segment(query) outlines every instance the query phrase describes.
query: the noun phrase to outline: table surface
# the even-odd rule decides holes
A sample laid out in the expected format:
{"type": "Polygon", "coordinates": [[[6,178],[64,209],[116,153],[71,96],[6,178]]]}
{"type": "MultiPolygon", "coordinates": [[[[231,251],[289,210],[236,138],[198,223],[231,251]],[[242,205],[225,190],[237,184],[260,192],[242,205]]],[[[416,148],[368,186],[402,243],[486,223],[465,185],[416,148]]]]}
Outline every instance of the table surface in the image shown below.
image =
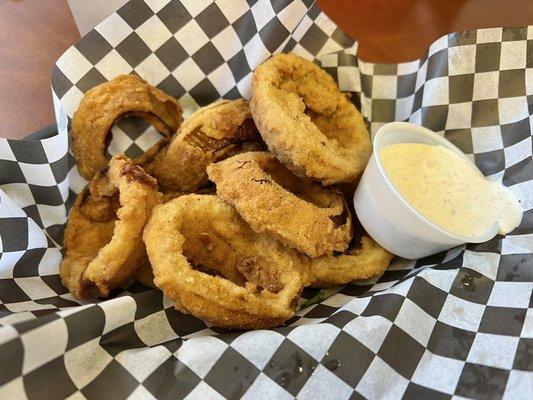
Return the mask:
{"type": "MultiPolygon", "coordinates": [[[[529,25],[533,24],[533,0],[527,0],[348,0],[317,0],[321,7],[343,29],[360,43],[359,56],[366,61],[395,63],[419,58],[433,41],[442,35],[459,30],[485,27],[529,25]]],[[[66,0],[1,0],[0,8],[0,137],[19,138],[54,122],[50,88],[50,76],[53,64],[60,54],[78,39],[79,35],[66,0]]]]}

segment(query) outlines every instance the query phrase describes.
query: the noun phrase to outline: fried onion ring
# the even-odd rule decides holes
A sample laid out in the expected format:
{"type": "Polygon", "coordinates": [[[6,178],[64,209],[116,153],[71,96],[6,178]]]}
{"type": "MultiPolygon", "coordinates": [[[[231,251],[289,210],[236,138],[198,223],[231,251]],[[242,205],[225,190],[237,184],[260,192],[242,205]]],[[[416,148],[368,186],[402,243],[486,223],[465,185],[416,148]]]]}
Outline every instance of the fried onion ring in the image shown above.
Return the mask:
{"type": "Polygon", "coordinates": [[[330,75],[313,63],[293,54],[277,54],[258,67],[253,74],[253,96],[250,104],[253,117],[258,129],[271,152],[294,173],[299,176],[306,176],[325,185],[355,180],[363,172],[371,153],[370,137],[361,115],[345,94],[341,93],[330,75]]]}
{"type": "MultiPolygon", "coordinates": [[[[359,243],[359,246],[355,245],[351,245],[343,254],[333,254],[314,259],[309,260],[309,270],[313,280],[312,287],[326,288],[344,285],[357,280],[367,279],[380,274],[385,271],[394,256],[383,248],[371,238],[365,234],[358,221],[354,218],[354,235],[353,244],[359,243]]],[[[342,193],[349,207],[351,215],[355,215],[355,211],[353,208],[353,198],[357,185],[356,181],[335,186],[342,193]]]]}
{"type": "Polygon", "coordinates": [[[305,178],[299,178],[293,174],[270,153],[262,152],[247,152],[208,166],[209,178],[216,183],[218,196],[233,205],[255,232],[266,232],[285,244],[307,254],[310,257],[317,257],[335,251],[344,251],[349,244],[352,236],[351,216],[343,197],[332,189],[323,187],[305,178]]]}
{"type": "Polygon", "coordinates": [[[106,151],[110,141],[110,131],[114,123],[121,118],[131,116],[139,116],[151,124],[167,138],[176,132],[182,121],[182,110],[177,100],[158,89],[150,85],[139,77],[131,75],[121,75],[110,81],[97,86],[87,91],[72,119],[72,128],[73,150],[80,175],[89,180],[102,168],[108,163],[106,151]]]}
{"type": "Polygon", "coordinates": [[[254,233],[231,206],[215,196],[190,194],[175,199],[154,208],[153,213],[145,229],[143,237],[155,277],[154,284],[175,302],[175,307],[182,312],[191,314],[217,326],[244,329],[256,329],[272,327],[281,324],[293,315],[300,294],[308,278],[302,263],[294,250],[291,254],[271,237],[254,233]]]}
{"type": "Polygon", "coordinates": [[[145,247],[142,241],[142,232],[154,206],[160,202],[160,195],[157,191],[157,182],[129,159],[122,155],[111,158],[108,170],[97,174],[90,183],[78,196],[70,213],[65,233],[64,244],[66,254],[61,264],[60,273],[63,285],[75,296],[79,298],[108,297],[110,289],[120,286],[134,274],[135,270],[148,263],[145,247]]]}
{"type": "Polygon", "coordinates": [[[253,149],[257,150],[262,148],[261,138],[252,119],[247,100],[241,99],[237,100],[223,100],[202,108],[195,112],[191,117],[186,120],[169,144],[158,153],[153,161],[146,166],[146,171],[157,179],[162,190],[174,190],[186,192],[194,192],[208,182],[206,168],[211,162],[215,162],[231,156],[244,150],[253,149]]]}
{"type": "Polygon", "coordinates": [[[346,254],[336,255],[330,255],[310,260],[309,266],[313,281],[310,286],[315,287],[324,288],[340,286],[358,280],[367,279],[380,274],[387,269],[394,255],[390,253],[368,236],[362,236],[361,241],[361,247],[350,249],[346,254]]]}

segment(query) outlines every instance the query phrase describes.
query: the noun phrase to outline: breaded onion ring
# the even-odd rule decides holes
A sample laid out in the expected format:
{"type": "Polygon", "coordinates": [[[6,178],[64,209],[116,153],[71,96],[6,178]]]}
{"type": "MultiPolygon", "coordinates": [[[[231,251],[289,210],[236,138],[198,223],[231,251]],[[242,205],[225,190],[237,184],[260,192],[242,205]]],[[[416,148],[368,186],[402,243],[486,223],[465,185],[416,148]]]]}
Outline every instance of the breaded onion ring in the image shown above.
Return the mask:
{"type": "Polygon", "coordinates": [[[135,116],[141,117],[151,124],[164,136],[169,137],[176,132],[182,121],[182,110],[177,100],[158,89],[150,85],[139,77],[131,75],[121,75],[111,81],[97,86],[87,91],[72,119],[72,128],[73,150],[80,175],[89,180],[102,168],[107,164],[106,151],[110,141],[110,131],[114,123],[122,117],[135,116]]]}
{"type": "Polygon", "coordinates": [[[60,273],[63,285],[68,288],[73,295],[79,298],[106,297],[111,289],[119,286],[132,276],[136,269],[147,263],[146,251],[142,241],[142,232],[154,206],[160,202],[160,195],[157,191],[157,181],[123,155],[113,157],[106,172],[97,174],[88,186],[78,196],[70,213],[65,233],[64,244],[66,254],[61,264],[60,273]]]}
{"type": "Polygon", "coordinates": [[[369,133],[361,116],[346,94],[341,93],[331,76],[313,63],[293,54],[277,54],[258,67],[253,74],[253,96],[250,104],[253,117],[258,129],[271,152],[283,163],[298,176],[306,176],[325,185],[355,180],[363,172],[371,153],[369,133]]]}
{"type": "Polygon", "coordinates": [[[144,240],[155,277],[155,285],[174,301],[177,309],[193,315],[217,326],[244,329],[255,329],[272,327],[281,324],[293,315],[300,294],[308,278],[296,252],[291,253],[270,237],[254,233],[232,207],[216,196],[191,194],[177,198],[155,208],[144,232],[144,240]]]}
{"type": "Polygon", "coordinates": [[[339,255],[330,255],[309,260],[310,273],[313,281],[310,286],[323,288],[339,286],[358,280],[367,279],[380,274],[387,269],[394,255],[390,253],[368,236],[361,237],[361,247],[350,249],[347,253],[339,255]]]}
{"type": "Polygon", "coordinates": [[[216,183],[218,196],[232,204],[255,232],[266,232],[287,245],[305,253],[310,257],[316,257],[335,251],[344,251],[350,242],[352,235],[351,216],[342,196],[332,189],[322,187],[306,178],[299,178],[294,175],[270,153],[260,152],[249,152],[232,157],[208,167],[209,178],[216,183]]]}
{"type": "MultiPolygon", "coordinates": [[[[394,256],[365,234],[357,220],[354,220],[354,238],[350,247],[342,254],[333,254],[309,260],[309,269],[313,282],[310,286],[322,288],[340,286],[358,280],[367,279],[380,274],[389,266],[391,260],[394,256]]],[[[351,214],[355,216],[355,211],[353,208],[353,198],[357,185],[356,181],[336,186],[336,189],[343,194],[351,214]]]]}
{"type": "Polygon", "coordinates": [[[257,150],[262,148],[262,141],[253,121],[247,101],[241,99],[237,100],[222,100],[200,109],[187,119],[169,144],[158,153],[153,161],[146,166],[146,171],[157,179],[162,190],[176,190],[186,192],[193,192],[208,182],[206,168],[211,162],[215,162],[240,152],[249,148],[257,150]]]}

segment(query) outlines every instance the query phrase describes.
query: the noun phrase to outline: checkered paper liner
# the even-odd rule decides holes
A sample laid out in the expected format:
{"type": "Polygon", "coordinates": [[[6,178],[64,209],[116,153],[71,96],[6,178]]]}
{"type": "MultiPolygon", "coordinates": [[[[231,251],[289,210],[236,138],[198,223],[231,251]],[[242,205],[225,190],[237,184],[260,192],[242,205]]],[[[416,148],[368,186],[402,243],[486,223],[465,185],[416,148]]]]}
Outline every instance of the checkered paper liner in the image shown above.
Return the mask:
{"type": "MultiPolygon", "coordinates": [[[[373,64],[357,59],[357,45],[310,1],[207,1],[131,0],[68,50],[57,62],[52,82],[58,132],[38,140],[0,140],[0,398],[138,399],[143,398],[281,398],[355,399],[360,398],[530,398],[533,388],[533,187],[532,133],[533,115],[533,27],[485,29],[452,34],[437,40],[420,60],[394,65],[373,64]],[[175,310],[161,292],[134,284],[102,302],[79,302],[61,285],[58,273],[62,233],[71,201],[85,183],[74,167],[74,161],[68,150],[68,122],[85,91],[121,73],[135,73],[180,99],[187,113],[219,98],[249,97],[252,70],[273,53],[292,51],[320,63],[337,81],[342,90],[351,92],[373,132],[386,122],[397,120],[419,123],[445,136],[470,156],[485,174],[509,187],[521,199],[525,212],[521,225],[510,235],[497,237],[487,243],[463,246],[417,261],[398,260],[378,279],[318,293],[322,301],[305,307],[304,300],[317,297],[316,291],[305,290],[299,313],[281,328],[247,332],[221,330],[175,310]]],[[[141,121],[124,120],[114,127],[110,153],[124,152],[135,157],[155,143],[159,135],[141,121]]]]}

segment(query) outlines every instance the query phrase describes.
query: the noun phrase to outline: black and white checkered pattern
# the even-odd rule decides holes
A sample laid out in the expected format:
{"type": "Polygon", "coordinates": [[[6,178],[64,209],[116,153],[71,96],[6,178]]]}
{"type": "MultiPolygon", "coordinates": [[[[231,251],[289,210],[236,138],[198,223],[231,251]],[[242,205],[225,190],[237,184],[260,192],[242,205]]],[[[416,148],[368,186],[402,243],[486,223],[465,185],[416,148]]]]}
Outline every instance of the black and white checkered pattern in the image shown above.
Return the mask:
{"type": "MultiPolygon", "coordinates": [[[[530,398],[533,391],[533,171],[532,145],[533,105],[533,27],[485,29],[448,35],[436,41],[421,60],[395,65],[370,64],[356,58],[357,45],[309,1],[223,0],[219,1],[131,0],[60,57],[53,73],[53,94],[59,131],[42,140],[0,140],[0,399],[72,398],[186,398],[320,398],[345,399],[368,398],[530,398]],[[323,292],[305,291],[301,309],[283,328],[250,332],[224,331],[177,312],[160,292],[135,284],[102,302],[78,302],[62,287],[58,274],[62,230],[71,201],[86,182],[79,176],[67,148],[69,121],[84,91],[121,73],[135,73],[180,99],[187,113],[218,98],[249,97],[251,72],[257,65],[277,51],[291,51],[318,62],[349,92],[374,131],[384,123],[396,120],[419,123],[441,133],[471,157],[488,177],[502,181],[520,198],[526,211],[521,225],[510,235],[497,237],[487,243],[464,246],[417,261],[395,260],[391,268],[378,279],[323,292]],[[307,307],[305,299],[323,299],[307,307]]],[[[159,134],[142,122],[125,120],[115,126],[110,153],[125,151],[133,157],[154,144],[159,134]]]]}

